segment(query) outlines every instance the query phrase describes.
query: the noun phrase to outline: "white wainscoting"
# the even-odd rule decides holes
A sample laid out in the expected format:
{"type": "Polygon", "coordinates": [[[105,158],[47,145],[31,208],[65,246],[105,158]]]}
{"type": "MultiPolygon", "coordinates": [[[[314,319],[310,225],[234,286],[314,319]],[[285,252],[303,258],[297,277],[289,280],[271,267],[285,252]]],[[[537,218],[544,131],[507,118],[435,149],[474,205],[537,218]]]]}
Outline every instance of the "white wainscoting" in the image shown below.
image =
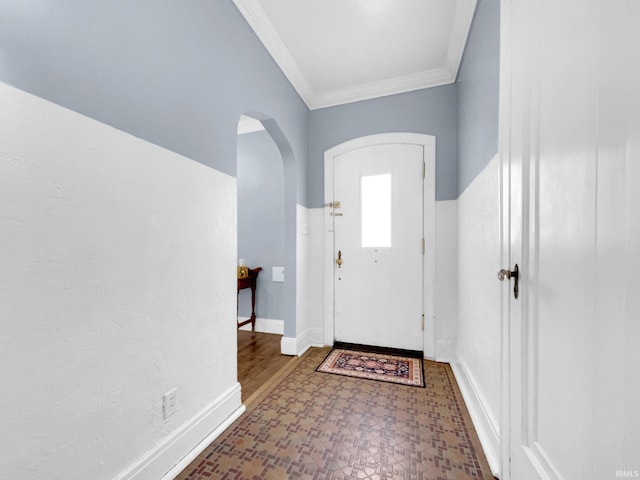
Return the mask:
{"type": "Polygon", "coordinates": [[[458,288],[457,317],[457,337],[452,365],[491,467],[494,473],[499,472],[499,425],[496,419],[500,419],[501,397],[501,286],[496,274],[500,267],[500,169],[499,159],[496,155],[460,196],[458,200],[458,249],[457,284],[458,288]]]}
{"type": "Polygon", "coordinates": [[[0,380],[12,388],[1,402],[0,469],[5,477],[64,479],[73,471],[73,478],[134,478],[157,479],[242,406],[236,376],[236,292],[226,273],[234,271],[236,262],[236,179],[84,116],[0,82],[0,262],[0,321],[3,357],[13,361],[0,363],[0,380]],[[162,394],[177,387],[178,409],[166,420],[162,412],[162,394]]]}
{"type": "Polygon", "coordinates": [[[458,307],[458,200],[436,201],[436,239],[435,262],[436,274],[434,304],[435,320],[431,326],[428,322],[426,327],[435,329],[435,352],[425,356],[447,362],[454,359],[455,342],[457,337],[458,307]]]}
{"type": "Polygon", "coordinates": [[[323,220],[323,208],[310,209],[297,205],[297,266],[296,337],[283,337],[281,344],[281,353],[285,355],[301,355],[311,346],[324,346],[323,328],[324,316],[324,290],[323,261],[324,255],[322,230],[323,220]]]}

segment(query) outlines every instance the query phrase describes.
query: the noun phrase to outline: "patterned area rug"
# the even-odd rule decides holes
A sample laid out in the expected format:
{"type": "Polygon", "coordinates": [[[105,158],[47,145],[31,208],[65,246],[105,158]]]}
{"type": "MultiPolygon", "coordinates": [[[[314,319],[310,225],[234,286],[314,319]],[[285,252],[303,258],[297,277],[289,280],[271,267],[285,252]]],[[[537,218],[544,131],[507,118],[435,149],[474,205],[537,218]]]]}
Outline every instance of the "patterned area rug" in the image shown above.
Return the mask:
{"type": "Polygon", "coordinates": [[[395,383],[412,386],[425,387],[423,371],[423,363],[421,359],[401,356],[348,350],[337,348],[332,350],[322,363],[318,367],[316,371],[360,378],[395,383]]]}

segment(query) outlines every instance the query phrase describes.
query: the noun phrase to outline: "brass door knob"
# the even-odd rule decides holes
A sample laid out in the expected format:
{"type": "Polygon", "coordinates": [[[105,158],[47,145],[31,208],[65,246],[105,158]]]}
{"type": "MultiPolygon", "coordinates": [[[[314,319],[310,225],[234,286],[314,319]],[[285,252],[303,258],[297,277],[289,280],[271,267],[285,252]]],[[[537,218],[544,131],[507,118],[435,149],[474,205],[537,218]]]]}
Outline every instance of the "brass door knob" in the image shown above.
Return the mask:
{"type": "Polygon", "coordinates": [[[336,264],[339,266],[341,266],[343,262],[341,257],[342,255],[341,251],[339,249],[338,254],[338,258],[336,260],[336,264]]]}

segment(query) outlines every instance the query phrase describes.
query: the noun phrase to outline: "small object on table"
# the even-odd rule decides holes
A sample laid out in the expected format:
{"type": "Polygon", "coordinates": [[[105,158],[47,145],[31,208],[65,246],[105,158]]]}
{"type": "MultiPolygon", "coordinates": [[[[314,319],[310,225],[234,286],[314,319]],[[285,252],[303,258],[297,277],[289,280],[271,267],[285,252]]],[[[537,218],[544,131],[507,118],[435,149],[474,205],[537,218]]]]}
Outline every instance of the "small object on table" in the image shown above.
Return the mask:
{"type": "Polygon", "coordinates": [[[255,331],[255,322],[256,320],[255,309],[256,287],[258,275],[262,268],[258,267],[254,269],[248,269],[248,276],[240,278],[238,274],[237,284],[238,296],[241,289],[251,288],[251,317],[241,322],[237,321],[237,327],[239,328],[249,323],[252,325],[252,331],[255,331]]]}

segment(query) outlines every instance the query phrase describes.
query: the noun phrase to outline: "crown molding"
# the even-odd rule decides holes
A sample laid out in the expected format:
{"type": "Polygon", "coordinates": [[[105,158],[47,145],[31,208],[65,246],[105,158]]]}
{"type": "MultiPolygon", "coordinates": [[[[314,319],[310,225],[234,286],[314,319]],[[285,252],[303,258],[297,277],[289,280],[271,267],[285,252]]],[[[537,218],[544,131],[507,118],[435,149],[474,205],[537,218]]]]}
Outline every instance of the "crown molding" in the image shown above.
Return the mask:
{"type": "Polygon", "coordinates": [[[308,100],[313,94],[313,89],[302,71],[281,38],[260,4],[259,0],[232,0],[249,25],[253,30],[266,49],[275,61],[304,102],[308,105],[308,100]]]}
{"type": "Polygon", "coordinates": [[[311,110],[412,91],[454,83],[456,79],[476,6],[478,0],[458,0],[456,7],[445,63],[442,67],[435,69],[369,83],[351,86],[345,88],[321,92],[316,92],[282,40],[258,0],[233,0],[233,2],[304,102],[311,110]]]}
{"type": "Polygon", "coordinates": [[[429,87],[439,86],[454,83],[455,77],[445,67],[436,69],[388,79],[320,93],[313,95],[308,101],[309,108],[313,110],[333,106],[386,96],[413,91],[429,87]]]}

